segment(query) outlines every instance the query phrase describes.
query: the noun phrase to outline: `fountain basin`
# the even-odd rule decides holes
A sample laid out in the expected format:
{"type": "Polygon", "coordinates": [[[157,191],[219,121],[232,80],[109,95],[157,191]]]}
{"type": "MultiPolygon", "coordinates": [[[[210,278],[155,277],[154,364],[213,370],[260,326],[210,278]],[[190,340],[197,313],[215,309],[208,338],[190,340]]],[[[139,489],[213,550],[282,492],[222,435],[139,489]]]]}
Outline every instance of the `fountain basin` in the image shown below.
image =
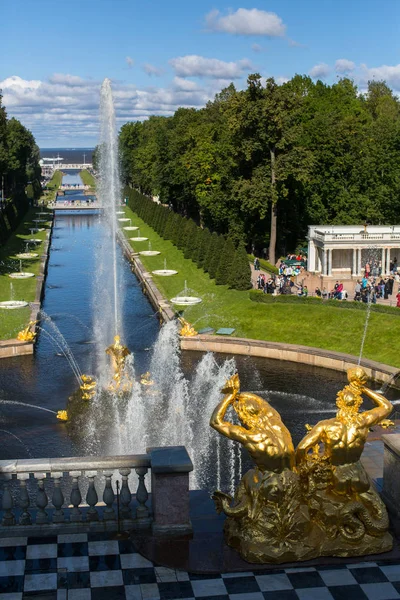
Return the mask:
{"type": "Polygon", "coordinates": [[[30,278],[35,276],[35,274],[34,273],[26,272],[13,272],[15,273],[11,273],[8,275],[10,278],[17,279],[25,279],[30,278]]]}
{"type": "Polygon", "coordinates": [[[156,270],[152,271],[153,274],[161,276],[170,276],[174,275],[178,273],[178,271],[170,269],[159,269],[161,270],[156,270]]]}
{"type": "Polygon", "coordinates": [[[125,214],[124,211],[116,211],[116,213],[114,214],[118,215],[125,214]]]}
{"type": "Polygon", "coordinates": [[[190,296],[179,296],[172,298],[170,301],[174,304],[181,306],[186,306],[195,305],[202,302],[202,299],[198,297],[190,296]]]}
{"type": "Polygon", "coordinates": [[[139,237],[133,237],[129,239],[133,241],[138,241],[140,242],[148,240],[148,238],[147,237],[143,237],[137,236],[139,237]]]}
{"type": "Polygon", "coordinates": [[[29,252],[22,252],[24,253],[19,253],[15,255],[17,258],[22,259],[32,259],[38,257],[38,255],[37,253],[29,252]]]}
{"type": "Polygon", "coordinates": [[[13,300],[9,301],[6,301],[0,302],[0,309],[5,309],[10,310],[23,308],[29,305],[28,304],[28,303],[24,301],[18,301],[13,300]]]}
{"type": "Polygon", "coordinates": [[[31,222],[38,223],[43,223],[47,222],[47,220],[41,219],[33,219],[33,221],[31,222]]]}
{"type": "Polygon", "coordinates": [[[149,250],[145,251],[140,251],[139,254],[141,255],[148,256],[152,256],[159,255],[160,253],[159,251],[149,250]]]}
{"type": "Polygon", "coordinates": [[[29,243],[33,243],[38,244],[43,242],[44,240],[33,238],[28,239],[24,240],[29,243]]]}
{"type": "Polygon", "coordinates": [[[119,218],[118,221],[121,222],[127,222],[132,220],[128,218],[127,218],[119,218]]]}
{"type": "Polygon", "coordinates": [[[125,230],[130,231],[138,230],[140,228],[137,226],[126,226],[122,228],[125,230]]]}

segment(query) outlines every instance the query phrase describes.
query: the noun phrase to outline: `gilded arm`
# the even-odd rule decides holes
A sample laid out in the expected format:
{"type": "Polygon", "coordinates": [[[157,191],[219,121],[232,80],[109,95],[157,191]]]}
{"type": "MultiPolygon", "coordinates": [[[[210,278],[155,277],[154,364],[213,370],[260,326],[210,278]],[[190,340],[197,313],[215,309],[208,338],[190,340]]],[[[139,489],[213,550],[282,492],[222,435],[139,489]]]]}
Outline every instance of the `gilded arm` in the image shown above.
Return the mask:
{"type": "Polygon", "coordinates": [[[213,412],[210,421],[210,426],[226,437],[244,443],[248,437],[246,430],[241,427],[224,420],[225,415],[228,408],[236,399],[239,393],[239,386],[240,386],[238,374],[234,374],[227,382],[221,391],[227,393],[222,400],[216,407],[213,412]]]}
{"type": "Polygon", "coordinates": [[[362,387],[361,389],[377,406],[377,407],[367,411],[360,414],[365,421],[365,425],[370,426],[374,425],[378,423],[389,416],[393,409],[392,403],[388,400],[381,394],[366,387],[362,387]]]}
{"type": "Polygon", "coordinates": [[[296,464],[300,464],[303,460],[304,461],[309,449],[321,441],[323,437],[325,429],[321,423],[316,424],[309,433],[307,433],[298,445],[296,449],[296,464]]]}

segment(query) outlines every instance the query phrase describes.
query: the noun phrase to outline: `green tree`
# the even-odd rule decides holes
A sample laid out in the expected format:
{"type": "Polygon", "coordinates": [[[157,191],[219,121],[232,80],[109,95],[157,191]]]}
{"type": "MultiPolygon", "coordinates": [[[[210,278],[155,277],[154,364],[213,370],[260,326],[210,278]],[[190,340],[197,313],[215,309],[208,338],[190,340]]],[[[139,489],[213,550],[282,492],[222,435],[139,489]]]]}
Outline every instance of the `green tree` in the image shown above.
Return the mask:
{"type": "Polygon", "coordinates": [[[225,242],[223,250],[220,259],[218,267],[215,278],[218,285],[226,285],[230,283],[232,265],[235,260],[235,248],[232,241],[228,238],[225,242]]]}
{"type": "Polygon", "coordinates": [[[230,287],[237,290],[246,290],[252,288],[251,277],[251,271],[247,253],[244,246],[240,245],[238,249],[236,250],[234,259],[230,270],[229,283],[230,287]]]}

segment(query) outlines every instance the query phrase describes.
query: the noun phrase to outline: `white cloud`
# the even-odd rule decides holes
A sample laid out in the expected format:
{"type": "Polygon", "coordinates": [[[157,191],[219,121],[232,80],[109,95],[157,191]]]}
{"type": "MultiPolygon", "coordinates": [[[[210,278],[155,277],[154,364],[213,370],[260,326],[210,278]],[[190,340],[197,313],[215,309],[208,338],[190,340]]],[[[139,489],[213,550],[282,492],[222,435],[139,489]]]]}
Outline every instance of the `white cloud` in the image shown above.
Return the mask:
{"type": "Polygon", "coordinates": [[[335,63],[335,71],[338,73],[347,73],[352,72],[355,68],[355,63],[347,59],[338,59],[335,63]]]}
{"type": "MultiPolygon", "coordinates": [[[[43,146],[68,144],[79,145],[80,141],[96,144],[98,139],[98,127],[99,97],[101,81],[80,78],[70,75],[56,74],[45,80],[26,80],[16,76],[9,77],[0,82],[0,87],[3,93],[3,102],[9,117],[16,117],[33,132],[37,142],[43,146]]],[[[176,77],[169,87],[152,87],[138,88],[131,84],[113,82],[113,93],[118,126],[133,120],[143,120],[152,115],[170,116],[180,107],[202,107],[215,95],[214,79],[202,87],[189,80],[176,77]]]]}
{"type": "Polygon", "coordinates": [[[159,68],[149,63],[145,63],[143,66],[143,70],[150,76],[159,76],[163,74],[163,72],[164,72],[162,68],[159,68]]]}
{"type": "Polygon", "coordinates": [[[134,64],[134,58],[133,60],[130,56],[126,56],[125,60],[128,65],[129,68],[132,68],[134,64]]]}
{"type": "Polygon", "coordinates": [[[327,76],[330,72],[330,66],[325,63],[319,63],[313,67],[309,72],[309,75],[313,78],[319,79],[327,77],[327,76]]]}
{"type": "Polygon", "coordinates": [[[213,31],[219,31],[232,34],[243,35],[253,35],[275,37],[280,37],[284,35],[286,28],[281,19],[276,13],[263,11],[255,8],[251,9],[240,8],[236,11],[224,16],[220,16],[219,10],[213,10],[207,14],[205,19],[208,30],[213,31]]]}
{"type": "Polygon", "coordinates": [[[377,67],[368,68],[365,64],[362,64],[360,68],[360,83],[365,84],[370,80],[376,80],[378,81],[383,80],[391,87],[396,91],[400,91],[400,64],[392,66],[384,65],[377,67]]]}
{"type": "Polygon", "coordinates": [[[205,77],[229,79],[235,79],[239,78],[243,75],[244,71],[252,68],[251,62],[245,59],[235,62],[227,62],[212,58],[207,58],[196,55],[186,55],[188,56],[179,57],[172,59],[169,62],[173,68],[177,76],[184,77],[205,77]]]}
{"type": "Polygon", "coordinates": [[[258,53],[262,51],[263,49],[263,48],[260,44],[254,43],[251,47],[254,52],[258,53]]]}

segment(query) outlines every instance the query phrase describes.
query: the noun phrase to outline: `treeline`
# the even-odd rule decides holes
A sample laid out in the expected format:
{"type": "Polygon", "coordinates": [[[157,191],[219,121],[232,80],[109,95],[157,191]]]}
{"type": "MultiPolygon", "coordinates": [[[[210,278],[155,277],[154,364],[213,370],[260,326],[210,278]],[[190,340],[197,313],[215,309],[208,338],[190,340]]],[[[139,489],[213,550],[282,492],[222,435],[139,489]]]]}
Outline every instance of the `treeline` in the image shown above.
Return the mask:
{"type": "Polygon", "coordinates": [[[3,194],[2,199],[3,200],[0,212],[0,243],[4,243],[8,236],[15,228],[33,200],[39,198],[41,193],[41,168],[39,164],[40,153],[32,133],[27,129],[15,118],[8,119],[5,107],[2,104],[2,96],[0,93],[0,190],[3,194]]]}
{"type": "Polygon", "coordinates": [[[251,288],[251,272],[245,247],[242,243],[236,249],[231,239],[227,239],[222,235],[215,232],[211,233],[209,229],[197,226],[193,219],[184,217],[177,213],[130,188],[125,188],[124,192],[131,210],[150,226],[164,239],[168,239],[183,252],[185,258],[190,259],[199,267],[209,274],[210,278],[214,279],[218,285],[228,285],[231,289],[246,290],[251,288]]]}
{"type": "Polygon", "coordinates": [[[161,201],[171,205],[175,211],[220,234],[226,234],[236,244],[240,242],[259,250],[269,246],[269,261],[275,263],[277,249],[280,254],[295,250],[297,245],[303,245],[309,224],[398,223],[400,208],[400,102],[384,82],[369,82],[367,92],[361,95],[353,81],[345,78],[332,85],[297,75],[280,86],[272,77],[264,83],[259,74],[249,75],[247,89],[238,92],[232,84],[200,110],[179,108],[172,117],[151,117],[148,121],[124,124],[120,133],[121,170],[124,182],[148,195],[159,196],[161,201]]]}

